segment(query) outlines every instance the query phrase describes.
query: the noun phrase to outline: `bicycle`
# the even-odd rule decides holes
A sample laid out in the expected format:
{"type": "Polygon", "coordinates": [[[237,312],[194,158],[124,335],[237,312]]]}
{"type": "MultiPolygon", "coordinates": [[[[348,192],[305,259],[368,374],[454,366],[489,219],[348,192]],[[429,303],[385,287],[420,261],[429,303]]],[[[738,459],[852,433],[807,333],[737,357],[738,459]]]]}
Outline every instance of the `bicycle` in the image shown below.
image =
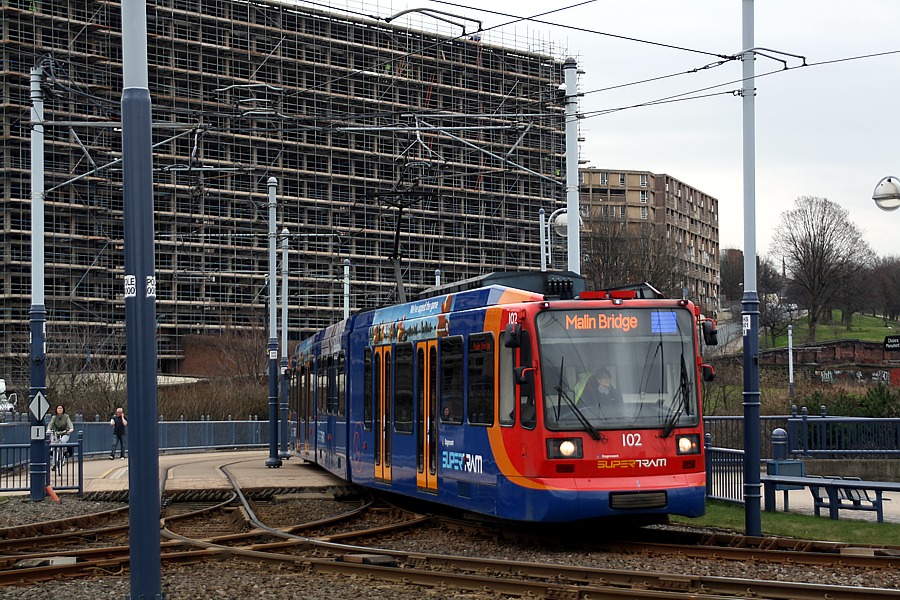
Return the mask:
{"type": "Polygon", "coordinates": [[[68,442],[69,436],[68,432],[62,432],[50,430],[51,449],[50,456],[51,463],[50,468],[58,473],[62,473],[66,463],[66,447],[61,445],[68,442]]]}

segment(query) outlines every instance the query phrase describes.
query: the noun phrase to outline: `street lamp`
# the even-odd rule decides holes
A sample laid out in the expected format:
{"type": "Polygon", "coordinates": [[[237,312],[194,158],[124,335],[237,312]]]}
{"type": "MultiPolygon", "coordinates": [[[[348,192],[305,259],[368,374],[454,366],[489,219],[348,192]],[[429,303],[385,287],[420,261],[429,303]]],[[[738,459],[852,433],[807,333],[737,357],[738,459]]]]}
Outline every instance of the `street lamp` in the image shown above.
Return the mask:
{"type": "MultiPolygon", "coordinates": [[[[549,265],[552,269],[552,232],[563,238],[567,238],[569,233],[567,208],[559,208],[550,213],[549,218],[545,218],[545,211],[542,207],[539,211],[540,221],[541,271],[546,271],[549,265]]],[[[581,220],[579,217],[579,225],[581,225],[581,220]]]]}
{"type": "Polygon", "coordinates": [[[872,198],[880,209],[886,211],[893,211],[900,207],[900,180],[894,176],[886,176],[879,181],[875,188],[872,198]]]}

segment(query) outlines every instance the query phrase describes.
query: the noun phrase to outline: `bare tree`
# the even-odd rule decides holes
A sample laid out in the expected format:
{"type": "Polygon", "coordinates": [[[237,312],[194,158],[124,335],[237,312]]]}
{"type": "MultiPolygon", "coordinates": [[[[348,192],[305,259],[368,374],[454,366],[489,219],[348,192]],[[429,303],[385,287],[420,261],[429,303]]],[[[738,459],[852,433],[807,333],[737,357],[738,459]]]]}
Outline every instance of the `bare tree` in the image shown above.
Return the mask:
{"type": "Polygon", "coordinates": [[[126,370],[126,344],[125,331],[121,327],[100,325],[89,327],[49,327],[48,332],[47,377],[48,397],[52,405],[64,404],[70,414],[80,413],[89,419],[96,415],[107,418],[117,406],[124,406],[127,399],[126,370]]]}
{"type": "Polygon", "coordinates": [[[881,312],[884,323],[886,326],[888,319],[895,320],[900,316],[900,257],[892,256],[877,259],[873,271],[873,292],[876,297],[878,308],[881,312]]]}
{"type": "Polygon", "coordinates": [[[255,383],[259,383],[267,380],[267,359],[266,351],[268,339],[264,328],[240,328],[227,326],[222,328],[219,333],[211,334],[184,336],[184,343],[191,346],[195,355],[202,358],[204,366],[202,374],[211,376],[241,379],[255,383]]]}
{"type": "Polygon", "coordinates": [[[685,275],[684,263],[678,259],[673,249],[666,245],[666,241],[650,223],[632,223],[610,218],[594,219],[591,229],[584,237],[582,248],[584,256],[583,272],[590,285],[596,289],[602,289],[648,282],[665,294],[672,297],[680,297],[685,275]]]}
{"type": "Polygon", "coordinates": [[[631,283],[640,283],[640,281],[629,281],[629,270],[626,264],[626,253],[622,251],[628,242],[629,236],[626,222],[607,218],[593,220],[590,230],[585,234],[582,244],[582,251],[584,255],[583,266],[583,274],[593,289],[602,289],[615,287],[631,283]]]}
{"type": "Polygon", "coordinates": [[[741,250],[728,248],[721,251],[720,260],[720,293],[726,297],[728,307],[741,303],[742,297],[743,269],[743,254],[741,250]]]}
{"type": "Polygon", "coordinates": [[[867,308],[873,306],[876,300],[871,293],[865,293],[864,290],[872,290],[876,289],[873,265],[862,265],[850,274],[846,285],[841,287],[838,291],[835,300],[835,306],[841,310],[841,320],[844,327],[849,330],[852,326],[853,315],[862,312],[867,308]]]}
{"type": "Polygon", "coordinates": [[[871,262],[874,255],[857,226],[849,220],[848,212],[835,203],[823,198],[804,196],[796,200],[792,209],[781,214],[781,224],[776,229],[773,236],[773,254],[783,257],[787,273],[803,296],[803,303],[808,312],[808,341],[815,341],[816,327],[822,320],[823,312],[835,303],[836,296],[841,287],[848,285],[854,270],[871,262]]]}
{"type": "Polygon", "coordinates": [[[764,335],[767,333],[771,341],[771,345],[775,346],[777,337],[785,333],[792,317],[792,311],[788,310],[782,299],[784,287],[784,280],[771,258],[766,257],[758,259],[757,274],[757,286],[760,301],[759,312],[759,326],[764,335]]]}

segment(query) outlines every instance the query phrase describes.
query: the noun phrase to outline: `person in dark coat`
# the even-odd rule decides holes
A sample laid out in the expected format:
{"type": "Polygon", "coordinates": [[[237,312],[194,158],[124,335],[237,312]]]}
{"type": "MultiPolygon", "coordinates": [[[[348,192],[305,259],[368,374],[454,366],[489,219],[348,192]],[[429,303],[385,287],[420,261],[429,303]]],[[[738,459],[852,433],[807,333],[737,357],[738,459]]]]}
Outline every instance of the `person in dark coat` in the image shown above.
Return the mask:
{"type": "Polygon", "coordinates": [[[117,447],[120,449],[120,458],[125,461],[125,440],[127,421],[124,415],[123,409],[120,407],[116,409],[116,415],[110,420],[110,424],[113,428],[114,435],[114,439],[111,451],[110,459],[114,460],[117,447]]]}

